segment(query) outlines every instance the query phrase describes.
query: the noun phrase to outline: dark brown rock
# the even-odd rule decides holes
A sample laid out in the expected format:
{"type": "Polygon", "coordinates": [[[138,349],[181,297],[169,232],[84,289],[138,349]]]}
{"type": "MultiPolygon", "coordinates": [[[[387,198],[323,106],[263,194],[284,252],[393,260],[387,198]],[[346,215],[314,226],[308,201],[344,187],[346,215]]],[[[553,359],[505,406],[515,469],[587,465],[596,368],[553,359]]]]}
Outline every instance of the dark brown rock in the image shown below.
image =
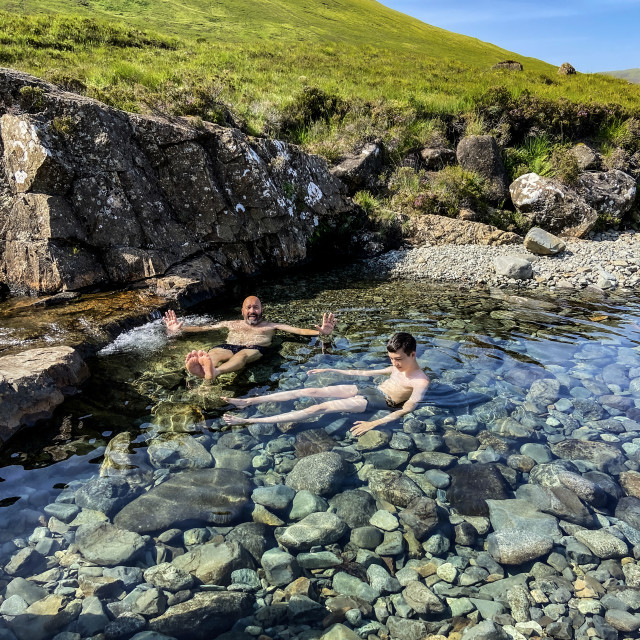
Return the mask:
{"type": "Polygon", "coordinates": [[[471,464],[469,465],[459,465],[448,472],[451,477],[451,484],[447,491],[447,498],[451,505],[460,513],[464,515],[478,515],[488,517],[489,511],[486,499],[501,500],[511,499],[512,495],[510,487],[496,466],[492,464],[471,464]]]}
{"type": "Polygon", "coordinates": [[[487,135],[480,136],[472,135],[462,139],[458,145],[456,152],[458,163],[466,170],[476,172],[489,183],[489,199],[494,204],[498,204],[509,198],[509,191],[507,175],[501,156],[501,152],[493,136],[487,135]]]}

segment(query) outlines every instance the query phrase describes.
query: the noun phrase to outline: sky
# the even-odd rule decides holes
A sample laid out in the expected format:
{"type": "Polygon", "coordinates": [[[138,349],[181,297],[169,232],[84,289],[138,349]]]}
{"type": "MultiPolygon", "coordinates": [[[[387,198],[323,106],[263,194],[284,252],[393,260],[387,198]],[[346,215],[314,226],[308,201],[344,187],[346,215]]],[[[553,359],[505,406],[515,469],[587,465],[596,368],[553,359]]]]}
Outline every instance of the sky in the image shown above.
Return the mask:
{"type": "Polygon", "coordinates": [[[425,23],[492,43],[510,51],[557,65],[568,61],[581,73],[640,68],[640,0],[399,0],[379,0],[383,5],[417,18],[425,23]]]}

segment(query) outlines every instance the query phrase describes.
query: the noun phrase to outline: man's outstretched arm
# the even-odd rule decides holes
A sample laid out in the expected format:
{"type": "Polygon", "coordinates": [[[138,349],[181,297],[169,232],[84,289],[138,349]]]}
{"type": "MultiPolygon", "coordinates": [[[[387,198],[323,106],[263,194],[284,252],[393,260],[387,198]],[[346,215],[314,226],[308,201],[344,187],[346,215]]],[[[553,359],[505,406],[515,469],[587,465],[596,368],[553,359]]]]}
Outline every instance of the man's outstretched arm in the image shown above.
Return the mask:
{"type": "Polygon", "coordinates": [[[401,409],[392,412],[379,419],[372,421],[356,421],[349,431],[354,435],[359,436],[374,428],[394,421],[410,413],[415,410],[427,391],[429,384],[428,380],[423,383],[415,386],[409,399],[404,404],[401,409]]]}
{"type": "Polygon", "coordinates": [[[330,335],[338,322],[333,313],[324,313],[320,325],[315,325],[317,329],[306,329],[295,327],[289,325],[277,323],[272,323],[272,326],[277,329],[296,335],[311,336],[326,335],[330,335]]]}
{"type": "Polygon", "coordinates": [[[309,375],[325,372],[333,372],[342,374],[348,376],[371,376],[387,374],[391,374],[394,368],[390,366],[383,369],[369,370],[350,370],[331,368],[322,368],[312,369],[306,372],[309,375]]]}
{"type": "Polygon", "coordinates": [[[163,321],[166,327],[167,333],[170,336],[176,335],[182,332],[199,332],[212,330],[225,327],[227,323],[223,322],[217,323],[213,325],[193,326],[184,326],[184,321],[178,321],[176,314],[173,310],[168,310],[163,317],[163,321]]]}

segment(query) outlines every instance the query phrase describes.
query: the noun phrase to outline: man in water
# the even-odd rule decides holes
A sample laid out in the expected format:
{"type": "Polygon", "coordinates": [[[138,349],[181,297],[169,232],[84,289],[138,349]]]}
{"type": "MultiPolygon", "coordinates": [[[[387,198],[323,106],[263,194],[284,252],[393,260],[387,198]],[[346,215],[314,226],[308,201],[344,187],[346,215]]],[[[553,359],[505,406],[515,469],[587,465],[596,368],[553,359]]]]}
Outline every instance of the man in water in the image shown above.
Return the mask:
{"type": "Polygon", "coordinates": [[[333,331],[337,322],[332,312],[323,314],[321,325],[316,325],[316,330],[299,328],[280,323],[269,322],[263,319],[261,302],[256,296],[249,296],[244,300],[241,311],[244,320],[226,321],[206,326],[184,326],[184,322],[179,322],[174,311],[167,311],[163,318],[169,335],[174,335],[180,332],[199,332],[220,329],[228,329],[227,342],[216,346],[209,351],[194,350],[187,354],[184,367],[193,375],[212,381],[220,374],[238,371],[251,362],[259,360],[271,345],[276,329],[297,335],[307,336],[330,335],[333,331]]]}
{"type": "Polygon", "coordinates": [[[349,431],[358,437],[373,428],[393,421],[413,411],[424,396],[429,386],[429,379],[419,366],[416,359],[416,340],[411,334],[404,332],[393,334],[387,344],[387,351],[392,365],[384,369],[364,370],[312,369],[307,373],[312,374],[323,372],[338,372],[348,376],[363,376],[390,375],[378,386],[369,386],[362,390],[355,385],[334,385],[321,388],[305,388],[297,390],[278,392],[268,395],[242,399],[238,398],[221,398],[236,407],[240,408],[268,401],[286,401],[302,397],[327,398],[324,402],[299,410],[277,415],[257,418],[239,418],[227,413],[223,417],[228,424],[294,422],[307,420],[313,417],[333,412],[361,413],[367,411],[387,410],[391,412],[381,418],[371,421],[356,421],[349,431]]]}

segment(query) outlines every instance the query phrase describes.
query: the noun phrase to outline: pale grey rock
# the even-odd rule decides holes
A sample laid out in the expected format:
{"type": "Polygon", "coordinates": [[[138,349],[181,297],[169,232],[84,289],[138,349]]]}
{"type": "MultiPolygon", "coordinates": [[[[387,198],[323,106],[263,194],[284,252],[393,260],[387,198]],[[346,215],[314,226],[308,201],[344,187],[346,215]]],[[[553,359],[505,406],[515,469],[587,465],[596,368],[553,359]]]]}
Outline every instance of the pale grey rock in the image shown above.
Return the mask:
{"type": "Polygon", "coordinates": [[[132,562],[137,557],[144,551],[146,544],[144,539],[136,533],[121,529],[108,523],[100,523],[95,525],[83,525],[77,529],[75,542],[84,558],[97,564],[111,567],[132,562]]]}
{"type": "Polygon", "coordinates": [[[562,239],[538,227],[532,227],[527,233],[524,239],[524,245],[527,250],[537,255],[554,255],[564,251],[566,244],[562,239]]]}
{"type": "Polygon", "coordinates": [[[276,538],[280,544],[291,550],[300,551],[307,550],[316,545],[325,545],[335,542],[343,536],[347,529],[345,522],[335,514],[327,512],[319,512],[311,514],[302,520],[276,532],[276,538]]]}
{"type": "Polygon", "coordinates": [[[236,541],[220,543],[213,541],[197,547],[183,555],[175,557],[172,561],[172,565],[183,572],[187,572],[202,582],[220,585],[229,585],[231,573],[237,569],[248,568],[253,568],[254,564],[253,560],[249,553],[236,541]]]}
{"type": "Polygon", "coordinates": [[[487,538],[487,549],[492,558],[501,564],[512,565],[518,565],[543,556],[549,552],[554,544],[552,538],[546,535],[541,535],[530,530],[506,529],[499,532],[491,533],[487,538]]]}
{"type": "Polygon", "coordinates": [[[296,494],[293,500],[289,516],[290,520],[301,520],[312,513],[326,511],[329,505],[325,499],[307,490],[299,490],[296,494]]]}
{"type": "Polygon", "coordinates": [[[347,468],[343,459],[337,452],[328,451],[303,457],[288,475],[286,481],[286,485],[296,490],[308,490],[317,495],[334,494],[341,484],[347,472],[347,468]]]}
{"type": "Polygon", "coordinates": [[[497,275],[520,280],[526,280],[533,277],[533,272],[531,263],[527,260],[522,258],[514,257],[497,256],[494,260],[494,267],[497,275]]]}
{"type": "Polygon", "coordinates": [[[279,586],[283,586],[292,582],[300,575],[300,567],[295,557],[288,553],[279,549],[272,549],[265,552],[261,560],[261,564],[265,571],[267,579],[270,583],[279,586]]]}
{"type": "Polygon", "coordinates": [[[534,173],[528,173],[516,179],[509,187],[511,198],[517,210],[531,223],[553,234],[560,234],[564,237],[573,237],[582,238],[595,226],[599,215],[580,195],[570,188],[556,180],[542,177],[534,173]]]}
{"type": "Polygon", "coordinates": [[[619,558],[628,554],[628,547],[626,543],[615,536],[601,529],[597,530],[583,530],[574,532],[574,537],[580,542],[588,547],[594,555],[602,559],[615,558],[619,558]]]}
{"type": "Polygon", "coordinates": [[[166,562],[150,567],[143,572],[144,580],[154,586],[174,593],[184,589],[190,589],[194,582],[191,574],[180,569],[168,562],[166,562]]]}
{"type": "Polygon", "coordinates": [[[402,595],[411,608],[417,613],[423,615],[430,615],[442,613],[445,609],[445,605],[430,589],[420,582],[414,581],[408,583],[402,592],[402,595]]]}
{"type": "Polygon", "coordinates": [[[168,469],[173,472],[185,469],[193,469],[206,468],[212,466],[213,461],[211,456],[204,446],[195,440],[191,434],[168,432],[159,435],[148,444],[147,451],[152,465],[156,468],[168,469]]]}

